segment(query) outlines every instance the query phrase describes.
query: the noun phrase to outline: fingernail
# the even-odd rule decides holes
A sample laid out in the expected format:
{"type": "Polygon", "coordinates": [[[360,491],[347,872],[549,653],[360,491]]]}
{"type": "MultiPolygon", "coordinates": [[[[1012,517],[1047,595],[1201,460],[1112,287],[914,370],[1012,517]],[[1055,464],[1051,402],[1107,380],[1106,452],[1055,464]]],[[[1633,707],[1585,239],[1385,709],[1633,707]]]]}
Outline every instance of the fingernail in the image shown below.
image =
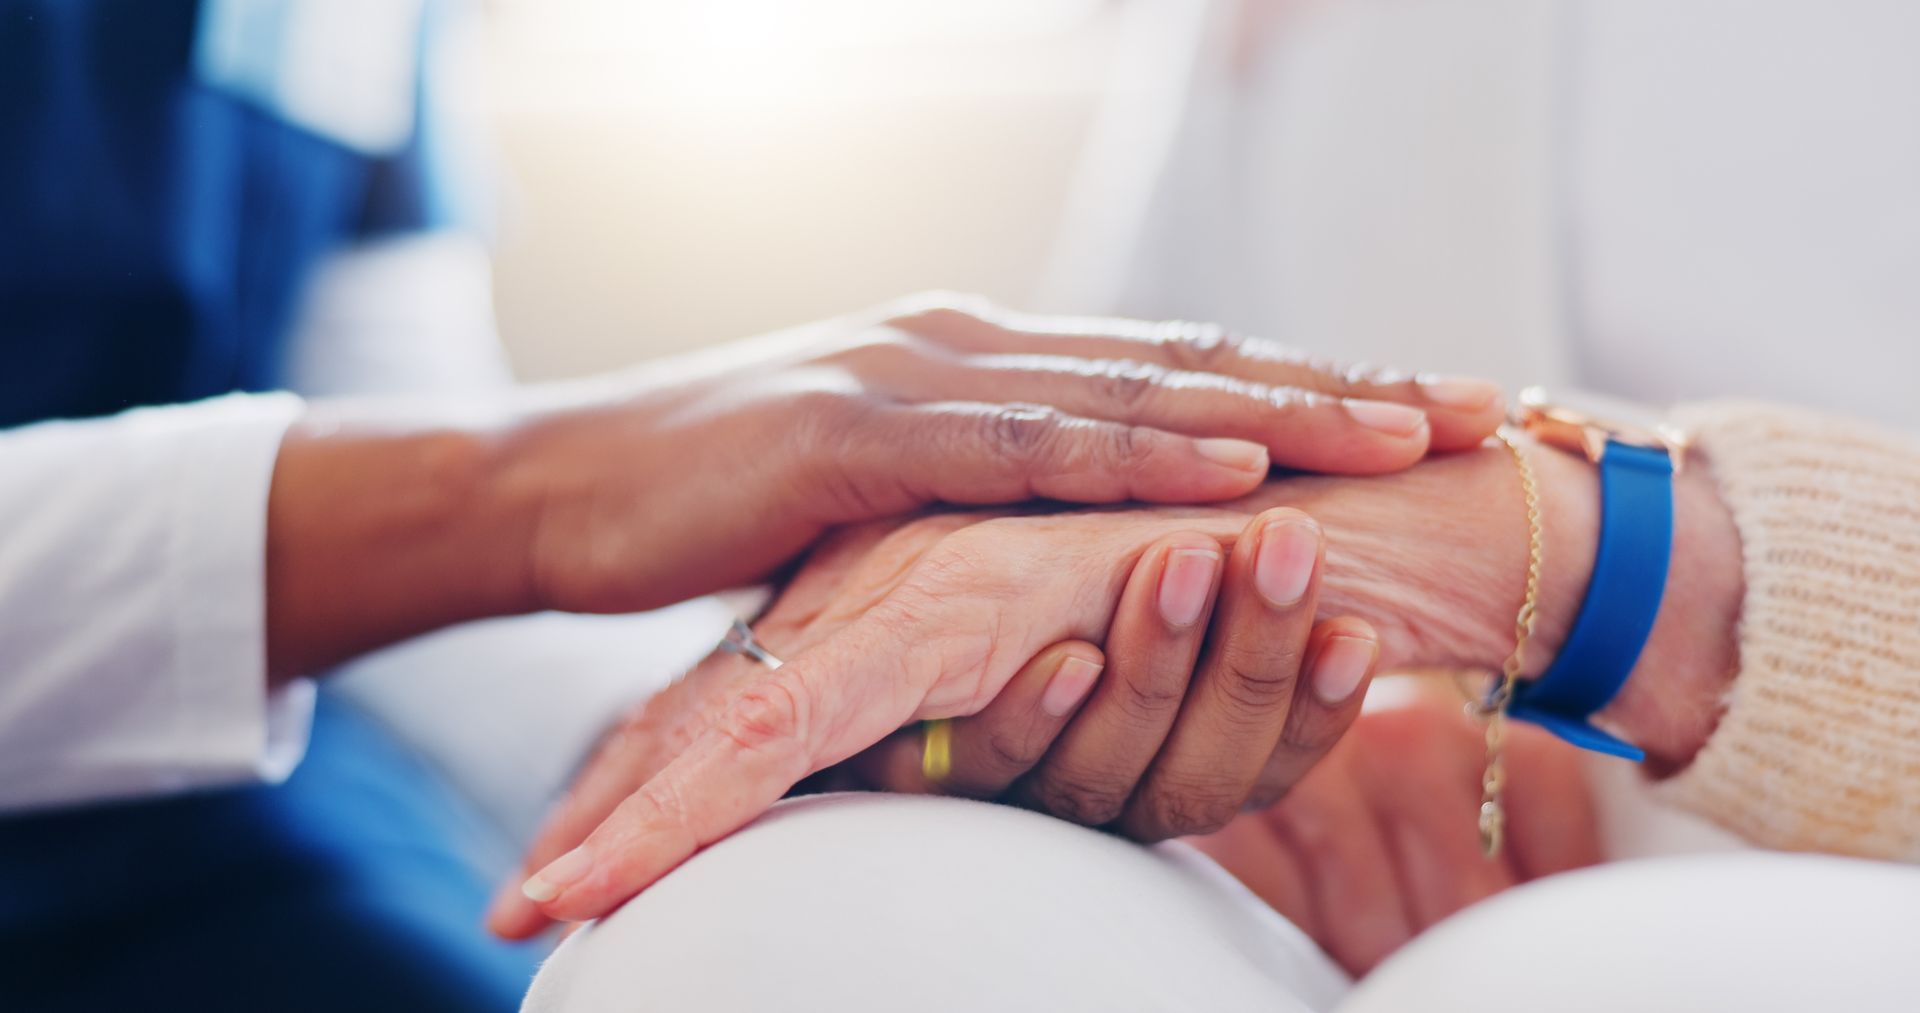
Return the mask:
{"type": "Polygon", "coordinates": [[[1435,376],[1422,374],[1417,381],[1427,400],[1446,407],[1463,410],[1478,410],[1489,406],[1500,394],[1500,387],[1493,382],[1472,378],[1453,376],[1435,376]]]}
{"type": "Polygon", "coordinates": [[[1329,639],[1318,654],[1309,677],[1314,692],[1322,703],[1332,706],[1345,702],[1355,691],[1374,661],[1378,646],[1375,640],[1338,634],[1329,639]]]}
{"type": "Polygon", "coordinates": [[[1235,470],[1264,472],[1269,469],[1268,452],[1264,446],[1248,441],[1226,438],[1208,438],[1194,441],[1194,449],[1204,458],[1235,470]]]}
{"type": "Polygon", "coordinates": [[[1082,657],[1070,656],[1053,676],[1046,688],[1040,702],[1041,709],[1049,716],[1062,717],[1070,713],[1089,692],[1101,671],[1101,665],[1082,657]]]}
{"type": "Polygon", "coordinates": [[[1318,557],[1319,537],[1318,527],[1308,520],[1273,521],[1262,530],[1255,563],[1255,584],[1260,594],[1276,607],[1289,607],[1305,596],[1318,557]]]}
{"type": "Polygon", "coordinates": [[[1159,589],[1159,608],[1165,621],[1175,627],[1188,627],[1198,620],[1212,591],[1221,556],[1216,550],[1191,548],[1174,550],[1169,553],[1159,589]]]}
{"type": "Polygon", "coordinates": [[[568,886],[584,877],[593,865],[592,857],[583,846],[569,851],[529,878],[522,886],[522,894],[535,903],[545,903],[554,899],[568,886]]]}
{"type": "Polygon", "coordinates": [[[1343,402],[1346,411],[1353,420],[1363,426],[1396,436],[1404,437],[1414,435],[1426,421],[1425,413],[1416,408],[1390,402],[1349,399],[1343,402]]]}

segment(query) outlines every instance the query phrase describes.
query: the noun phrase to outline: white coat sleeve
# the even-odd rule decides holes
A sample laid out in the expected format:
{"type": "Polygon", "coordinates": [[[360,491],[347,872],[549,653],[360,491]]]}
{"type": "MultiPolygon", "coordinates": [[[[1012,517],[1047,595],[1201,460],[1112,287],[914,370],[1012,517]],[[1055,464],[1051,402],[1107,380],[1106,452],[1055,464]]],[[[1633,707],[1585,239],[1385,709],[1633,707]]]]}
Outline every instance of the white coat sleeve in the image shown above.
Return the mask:
{"type": "Polygon", "coordinates": [[[135,410],[107,419],[48,423],[0,432],[0,811],[177,792],[219,784],[283,778],[304,753],[313,689],[299,682],[269,697],[266,690],[264,580],[267,500],[279,443],[302,406],[292,394],[229,396],[189,405],[135,410]]]}

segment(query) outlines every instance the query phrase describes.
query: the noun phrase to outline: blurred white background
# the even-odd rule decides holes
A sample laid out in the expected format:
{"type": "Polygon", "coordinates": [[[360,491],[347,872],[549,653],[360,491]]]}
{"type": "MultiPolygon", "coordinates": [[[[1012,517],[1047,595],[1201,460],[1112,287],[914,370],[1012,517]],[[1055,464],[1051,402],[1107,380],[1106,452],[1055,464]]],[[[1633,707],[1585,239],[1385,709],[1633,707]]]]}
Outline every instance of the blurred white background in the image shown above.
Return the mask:
{"type": "Polygon", "coordinates": [[[485,67],[492,121],[506,165],[496,293],[501,326],[518,372],[527,379],[572,375],[686,347],[798,323],[933,286],[979,292],[1016,305],[1029,300],[1045,269],[1077,158],[1113,70],[1119,4],[1105,0],[526,0],[489,5],[485,67]]]}

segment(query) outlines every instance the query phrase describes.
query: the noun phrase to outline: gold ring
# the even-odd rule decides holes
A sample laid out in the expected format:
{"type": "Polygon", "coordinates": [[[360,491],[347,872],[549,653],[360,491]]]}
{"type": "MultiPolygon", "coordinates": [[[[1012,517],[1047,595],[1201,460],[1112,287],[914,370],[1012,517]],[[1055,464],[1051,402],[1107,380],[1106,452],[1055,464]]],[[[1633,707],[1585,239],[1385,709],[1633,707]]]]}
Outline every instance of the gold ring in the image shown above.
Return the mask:
{"type": "Polygon", "coordinates": [[[949,719],[936,719],[922,722],[923,748],[921,767],[923,775],[928,782],[939,785],[951,773],[951,723],[949,719]]]}

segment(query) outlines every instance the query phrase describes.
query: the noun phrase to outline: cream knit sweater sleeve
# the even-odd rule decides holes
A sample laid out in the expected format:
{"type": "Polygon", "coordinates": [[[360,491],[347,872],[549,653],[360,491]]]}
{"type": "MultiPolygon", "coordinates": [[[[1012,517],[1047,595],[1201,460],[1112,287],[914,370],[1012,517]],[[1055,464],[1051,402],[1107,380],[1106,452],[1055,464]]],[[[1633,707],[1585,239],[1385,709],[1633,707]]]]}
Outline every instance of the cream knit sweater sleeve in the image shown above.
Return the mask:
{"type": "Polygon", "coordinates": [[[1920,442],[1860,423],[1841,421],[1797,410],[1743,403],[1713,403],[1686,408],[1677,414],[1710,465],[1742,537],[1746,588],[1739,634],[1740,672],[1731,684],[1723,721],[1692,764],[1660,787],[1668,801],[1696,811],[1763,846],[1920,861],[1920,442]]]}

